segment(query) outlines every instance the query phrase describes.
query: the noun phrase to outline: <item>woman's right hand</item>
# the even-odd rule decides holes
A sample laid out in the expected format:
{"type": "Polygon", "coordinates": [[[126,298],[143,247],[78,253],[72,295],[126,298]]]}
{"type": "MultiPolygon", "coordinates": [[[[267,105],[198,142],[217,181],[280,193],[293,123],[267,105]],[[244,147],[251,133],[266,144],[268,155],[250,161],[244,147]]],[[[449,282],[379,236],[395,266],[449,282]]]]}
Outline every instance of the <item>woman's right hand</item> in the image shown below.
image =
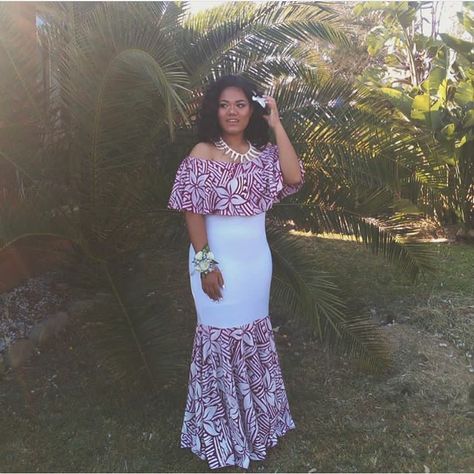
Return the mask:
{"type": "Polygon", "coordinates": [[[215,269],[206,275],[201,276],[202,289],[210,298],[216,301],[222,297],[220,287],[224,286],[224,282],[222,274],[217,266],[215,269]]]}

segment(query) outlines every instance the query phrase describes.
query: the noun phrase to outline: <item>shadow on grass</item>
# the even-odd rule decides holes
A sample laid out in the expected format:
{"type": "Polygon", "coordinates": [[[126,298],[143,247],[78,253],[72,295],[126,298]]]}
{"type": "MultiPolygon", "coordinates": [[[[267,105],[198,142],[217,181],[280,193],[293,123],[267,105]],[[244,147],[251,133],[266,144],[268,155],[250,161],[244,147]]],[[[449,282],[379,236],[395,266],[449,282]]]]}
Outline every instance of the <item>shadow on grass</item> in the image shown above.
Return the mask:
{"type": "MultiPolygon", "coordinates": [[[[249,472],[307,472],[312,469],[327,472],[367,472],[472,471],[474,466],[472,420],[474,408],[469,399],[469,385],[472,381],[466,349],[472,342],[472,308],[474,304],[474,249],[464,245],[434,244],[439,252],[440,275],[413,286],[395,269],[380,257],[374,257],[361,245],[353,242],[307,237],[308,251],[318,254],[322,269],[335,273],[351,305],[364,310],[381,324],[394,344],[397,371],[377,379],[354,372],[349,361],[325,352],[292,329],[291,321],[275,312],[275,318],[284,321],[275,337],[296,430],[290,431],[269,451],[266,461],[250,463],[249,472]],[[456,342],[465,342],[465,347],[457,347],[456,342]]],[[[97,363],[87,328],[75,327],[19,370],[8,372],[2,380],[0,390],[0,455],[2,471],[97,472],[210,472],[209,466],[189,451],[178,447],[187,387],[187,375],[182,375],[178,383],[157,398],[142,391],[124,399],[109,381],[107,371],[97,363]]],[[[196,323],[189,287],[181,285],[175,294],[178,313],[168,316],[181,318],[188,330],[196,323]]],[[[225,468],[218,472],[244,472],[240,469],[225,468]]],[[[183,276],[179,269],[176,276],[178,281],[183,276]]]]}

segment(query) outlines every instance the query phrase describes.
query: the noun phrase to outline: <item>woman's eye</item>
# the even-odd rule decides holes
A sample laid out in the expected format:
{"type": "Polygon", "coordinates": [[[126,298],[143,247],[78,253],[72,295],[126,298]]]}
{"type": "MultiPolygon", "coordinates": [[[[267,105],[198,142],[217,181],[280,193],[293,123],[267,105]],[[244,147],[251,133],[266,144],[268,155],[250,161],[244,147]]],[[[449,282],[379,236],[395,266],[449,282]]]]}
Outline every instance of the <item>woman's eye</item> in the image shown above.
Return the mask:
{"type": "MultiPolygon", "coordinates": [[[[238,104],[238,107],[241,108],[246,106],[246,104],[238,104]]],[[[223,103],[219,105],[221,106],[219,107],[225,107],[228,105],[223,103]]]]}

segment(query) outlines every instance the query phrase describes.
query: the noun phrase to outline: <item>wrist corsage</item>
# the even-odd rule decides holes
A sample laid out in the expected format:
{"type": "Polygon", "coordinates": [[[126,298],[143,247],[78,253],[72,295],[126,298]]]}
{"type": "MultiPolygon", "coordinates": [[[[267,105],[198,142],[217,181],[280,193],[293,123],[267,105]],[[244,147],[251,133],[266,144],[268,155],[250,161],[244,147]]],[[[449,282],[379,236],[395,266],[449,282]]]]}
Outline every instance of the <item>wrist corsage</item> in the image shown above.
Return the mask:
{"type": "Polygon", "coordinates": [[[214,258],[214,254],[211,252],[208,243],[203,248],[203,249],[196,253],[194,258],[192,262],[194,265],[194,270],[192,273],[193,275],[196,270],[200,273],[202,277],[213,271],[218,263],[214,258]]]}

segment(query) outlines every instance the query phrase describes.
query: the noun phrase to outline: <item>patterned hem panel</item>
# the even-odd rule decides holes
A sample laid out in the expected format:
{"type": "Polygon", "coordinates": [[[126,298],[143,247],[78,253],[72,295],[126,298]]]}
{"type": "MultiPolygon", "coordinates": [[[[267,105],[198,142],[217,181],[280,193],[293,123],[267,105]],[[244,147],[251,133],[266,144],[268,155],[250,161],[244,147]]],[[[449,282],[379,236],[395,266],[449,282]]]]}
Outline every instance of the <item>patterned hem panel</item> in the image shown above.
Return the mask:
{"type": "Polygon", "coordinates": [[[247,469],[251,460],[264,460],[268,449],[276,445],[279,437],[296,427],[291,415],[274,339],[270,317],[268,316],[238,327],[222,328],[198,324],[196,328],[189,377],[188,392],[181,434],[180,447],[188,448],[202,460],[207,460],[210,468],[214,469],[232,465],[247,469]]]}

